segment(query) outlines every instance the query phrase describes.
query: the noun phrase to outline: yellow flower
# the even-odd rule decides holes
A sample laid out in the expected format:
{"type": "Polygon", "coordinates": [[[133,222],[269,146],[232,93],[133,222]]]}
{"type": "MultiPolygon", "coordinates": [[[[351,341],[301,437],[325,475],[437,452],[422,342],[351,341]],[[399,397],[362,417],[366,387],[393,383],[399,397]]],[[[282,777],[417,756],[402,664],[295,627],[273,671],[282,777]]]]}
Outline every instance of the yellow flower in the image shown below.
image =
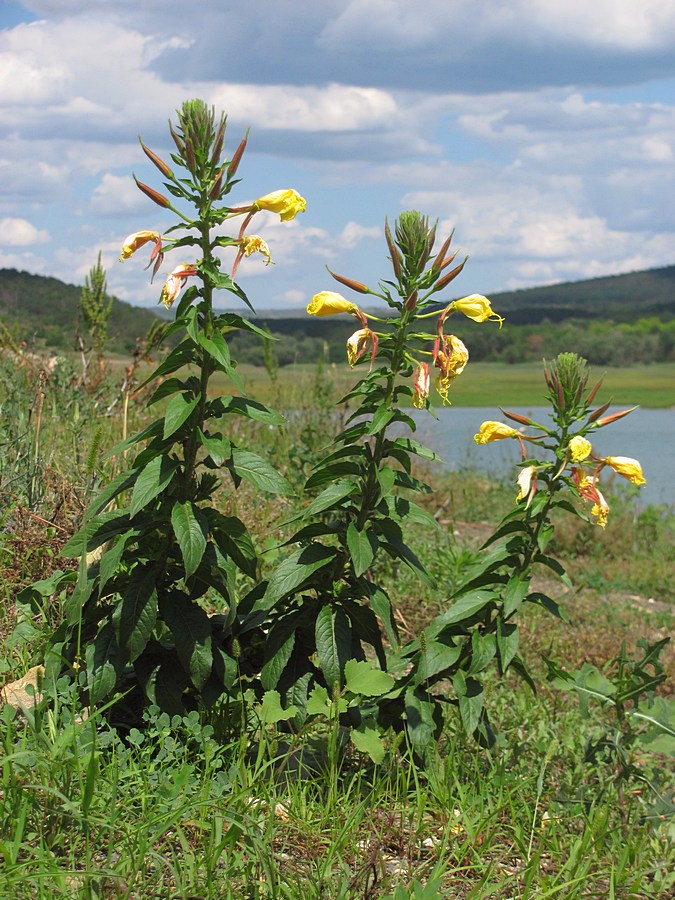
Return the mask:
{"type": "Polygon", "coordinates": [[[492,310],[490,302],[485,296],[478,294],[473,294],[455,301],[451,305],[452,309],[461,312],[468,317],[473,320],[480,323],[490,320],[499,322],[500,328],[504,319],[492,310]]]}
{"type": "Polygon", "coordinates": [[[591,510],[591,514],[597,517],[597,525],[603,528],[606,526],[610,509],[602,494],[597,490],[598,498],[598,502],[594,504],[591,510]]]}
{"type": "Polygon", "coordinates": [[[346,344],[349,365],[353,367],[364,353],[369,345],[372,347],[371,362],[377,352],[378,338],[369,328],[362,328],[351,335],[346,344]]]}
{"type": "Polygon", "coordinates": [[[517,430],[503,423],[495,421],[484,421],[481,425],[478,433],[474,437],[474,441],[478,444],[484,444],[495,441],[508,438],[516,438],[520,436],[517,430]]]}
{"type": "Polygon", "coordinates": [[[240,244],[243,253],[247,258],[255,252],[259,252],[266,257],[266,265],[271,262],[271,256],[269,248],[266,242],[259,235],[247,235],[241,239],[240,244]]]}
{"type": "Polygon", "coordinates": [[[611,457],[604,458],[604,462],[620,475],[636,485],[646,484],[646,480],[643,475],[640,463],[636,459],[625,457],[611,457]]]}
{"type": "Polygon", "coordinates": [[[467,348],[461,340],[454,335],[444,336],[437,341],[438,347],[443,346],[442,350],[435,347],[434,364],[440,370],[436,384],[436,388],[444,403],[448,402],[448,391],[453,380],[462,373],[468,361],[469,356],[467,348]]]}
{"type": "Polygon", "coordinates": [[[183,263],[176,267],[169,275],[161,293],[160,299],[167,309],[170,308],[184,285],[188,277],[196,275],[196,265],[183,263]]]}
{"type": "Polygon", "coordinates": [[[517,479],[519,489],[519,493],[515,502],[519,502],[527,496],[526,508],[528,508],[536,492],[537,486],[537,468],[534,464],[522,469],[517,479]]]}
{"type": "Polygon", "coordinates": [[[152,262],[157,254],[161,252],[161,238],[160,234],[154,231],[144,230],[132,234],[127,237],[123,244],[121,255],[119,259],[122,261],[132,256],[134,252],[151,240],[155,242],[155,247],[151,259],[152,262]]]}
{"type": "Polygon", "coordinates": [[[423,409],[426,401],[429,395],[430,381],[430,366],[426,363],[420,363],[414,375],[414,384],[413,405],[418,409],[423,409]]]}
{"type": "Polygon", "coordinates": [[[253,205],[254,208],[265,210],[279,214],[282,221],[292,220],[298,213],[306,211],[306,200],[302,197],[293,189],[285,189],[272,192],[258,199],[253,205]]]}
{"type": "Polygon", "coordinates": [[[592,445],[588,440],[580,435],[577,435],[570,440],[568,448],[572,462],[578,463],[586,460],[592,451],[592,445]]]}
{"type": "Polygon", "coordinates": [[[347,312],[352,313],[359,308],[336,292],[327,291],[323,291],[315,294],[307,308],[307,313],[311,315],[322,316],[332,315],[347,312]]]}

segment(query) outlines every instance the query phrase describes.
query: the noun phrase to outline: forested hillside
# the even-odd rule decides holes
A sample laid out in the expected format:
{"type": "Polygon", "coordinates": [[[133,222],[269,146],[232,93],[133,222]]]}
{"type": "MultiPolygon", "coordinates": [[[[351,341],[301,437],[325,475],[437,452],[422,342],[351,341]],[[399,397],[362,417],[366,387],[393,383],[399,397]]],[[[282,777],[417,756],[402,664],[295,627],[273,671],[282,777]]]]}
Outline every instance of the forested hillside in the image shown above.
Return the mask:
{"type": "MultiPolygon", "coordinates": [[[[573,349],[595,365],[625,365],[656,361],[668,361],[675,358],[675,266],[491,295],[492,305],[507,317],[504,329],[485,329],[461,317],[453,317],[453,329],[459,337],[470,338],[472,359],[511,362],[554,357],[559,351],[573,349]]],[[[0,269],[0,323],[7,327],[17,340],[25,340],[39,348],[61,351],[73,349],[81,288],[55,279],[7,269],[0,269]]],[[[281,365],[297,361],[312,362],[321,358],[334,361],[343,359],[345,341],[357,326],[350,317],[313,319],[301,312],[281,318],[278,312],[258,315],[258,323],[266,323],[278,340],[274,345],[281,365]]],[[[129,352],[156,319],[156,310],[132,306],[115,298],[110,321],[108,352],[129,352]]],[[[237,344],[237,354],[243,362],[262,363],[259,339],[250,334],[237,334],[229,338],[237,344]]]]}

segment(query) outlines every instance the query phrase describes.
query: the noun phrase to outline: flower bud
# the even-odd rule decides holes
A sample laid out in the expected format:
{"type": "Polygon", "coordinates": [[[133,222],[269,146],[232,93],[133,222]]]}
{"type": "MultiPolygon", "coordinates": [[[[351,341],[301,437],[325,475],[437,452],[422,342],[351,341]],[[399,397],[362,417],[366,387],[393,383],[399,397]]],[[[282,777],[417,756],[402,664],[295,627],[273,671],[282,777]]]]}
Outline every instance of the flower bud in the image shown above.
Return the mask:
{"type": "Polygon", "coordinates": [[[147,147],[144,144],[141,138],[139,136],[139,141],[144,152],[147,156],[165,177],[173,179],[173,172],[169,167],[160,157],[147,147]]]}
{"type": "Polygon", "coordinates": [[[246,147],[249,130],[247,130],[232,158],[228,165],[228,175],[230,178],[234,177],[246,147]]]}
{"type": "Polygon", "coordinates": [[[158,205],[164,208],[168,208],[170,206],[170,202],[167,197],[151,188],[138,180],[135,175],[133,176],[137,186],[141,191],[158,205]]]}
{"type": "Polygon", "coordinates": [[[434,291],[442,290],[455,278],[459,275],[468,260],[467,256],[461,263],[440,279],[434,286],[434,291]]]}
{"type": "Polygon", "coordinates": [[[335,280],[355,291],[363,294],[367,294],[371,293],[370,289],[364,284],[340,275],[331,271],[328,267],[326,267],[328,271],[335,280]]]}

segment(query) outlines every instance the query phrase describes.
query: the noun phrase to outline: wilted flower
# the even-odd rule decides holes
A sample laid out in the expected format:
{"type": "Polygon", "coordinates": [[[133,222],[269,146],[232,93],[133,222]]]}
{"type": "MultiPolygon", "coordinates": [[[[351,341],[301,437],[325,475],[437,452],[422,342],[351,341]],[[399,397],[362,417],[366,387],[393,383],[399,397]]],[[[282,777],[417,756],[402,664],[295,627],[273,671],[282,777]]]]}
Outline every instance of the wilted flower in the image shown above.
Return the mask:
{"type": "Polygon", "coordinates": [[[421,409],[425,407],[425,402],[429,396],[430,382],[430,367],[428,363],[420,363],[414,375],[414,385],[413,404],[416,408],[421,409]]]}
{"type": "Polygon", "coordinates": [[[306,211],[306,200],[293,189],[286,189],[272,192],[256,200],[253,206],[256,209],[265,210],[279,214],[282,221],[292,220],[298,213],[306,211]]]}
{"type": "Polygon", "coordinates": [[[572,462],[578,463],[583,461],[588,458],[592,450],[592,445],[587,439],[580,435],[577,435],[570,440],[568,448],[572,462]]]}
{"type": "Polygon", "coordinates": [[[196,275],[196,265],[183,263],[176,267],[169,275],[161,293],[160,299],[166,308],[170,308],[184,285],[188,277],[196,275]]]}
{"type": "Polygon", "coordinates": [[[602,461],[611,467],[615,472],[636,485],[646,484],[646,479],[644,478],[640,463],[636,459],[625,457],[617,457],[609,456],[602,461]]]}
{"type": "Polygon", "coordinates": [[[353,333],[347,341],[347,352],[349,365],[353,367],[365,352],[369,345],[371,346],[371,364],[377,352],[378,340],[377,335],[368,328],[364,328],[353,333]]]}
{"type": "Polygon", "coordinates": [[[440,370],[435,387],[444,402],[448,402],[448,392],[453,379],[463,372],[469,357],[468,350],[462,341],[454,335],[444,336],[437,339],[434,349],[434,365],[440,370]]]}
{"type": "Polygon", "coordinates": [[[526,508],[529,508],[537,488],[537,468],[534,464],[522,469],[517,479],[519,489],[519,493],[515,502],[519,502],[527,497],[527,501],[526,508]]]}
{"type": "Polygon", "coordinates": [[[591,514],[597,517],[597,524],[601,527],[605,527],[607,522],[610,509],[608,504],[596,485],[595,478],[590,478],[584,474],[581,469],[572,469],[572,478],[581,497],[593,503],[591,514]]]}
{"type": "Polygon", "coordinates": [[[240,244],[243,255],[248,257],[255,252],[259,252],[266,257],[265,265],[271,263],[271,256],[269,248],[266,242],[259,235],[247,235],[241,239],[240,244]]]}
{"type": "Polygon", "coordinates": [[[151,258],[151,262],[161,251],[161,238],[160,234],[154,231],[142,230],[129,235],[125,240],[123,244],[121,255],[119,259],[122,261],[130,257],[141,247],[150,241],[154,241],[155,245],[151,258]]]}
{"type": "Polygon", "coordinates": [[[450,305],[451,309],[461,312],[469,318],[480,323],[490,320],[499,322],[500,329],[504,319],[492,310],[490,302],[485,296],[478,294],[473,294],[452,302],[450,305]]]}
{"type": "Polygon", "coordinates": [[[507,424],[495,421],[484,421],[481,425],[478,433],[474,437],[474,441],[478,444],[485,444],[491,442],[508,438],[519,438],[520,436],[518,431],[507,424]]]}

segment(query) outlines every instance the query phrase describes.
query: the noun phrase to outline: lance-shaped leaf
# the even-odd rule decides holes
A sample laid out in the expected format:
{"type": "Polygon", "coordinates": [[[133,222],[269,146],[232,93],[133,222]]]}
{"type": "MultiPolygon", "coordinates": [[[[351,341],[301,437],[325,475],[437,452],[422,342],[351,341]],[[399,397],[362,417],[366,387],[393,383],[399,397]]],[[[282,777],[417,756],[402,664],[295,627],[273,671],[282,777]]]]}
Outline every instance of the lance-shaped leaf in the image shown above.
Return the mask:
{"type": "Polygon", "coordinates": [[[150,638],[157,619],[158,602],[156,586],[157,571],[155,566],[140,566],[133,572],[133,577],[129,580],[125,594],[117,605],[113,614],[113,622],[118,645],[125,658],[132,662],[138,658],[145,648],[150,638]]]}
{"type": "Polygon", "coordinates": [[[188,500],[184,503],[176,502],[172,508],[171,519],[173,530],[182,553],[185,569],[185,575],[187,579],[195,572],[199,565],[206,549],[206,524],[202,513],[188,500]]]}
{"type": "Polygon", "coordinates": [[[475,678],[466,676],[460,668],[453,678],[453,686],[459,702],[460,715],[465,732],[471,737],[480,723],[484,701],[482,684],[475,678]]]}
{"type": "Polygon", "coordinates": [[[281,562],[271,575],[263,597],[254,606],[255,611],[269,609],[277,602],[283,598],[297,591],[311,579],[315,572],[330,565],[337,555],[337,550],[332,547],[325,547],[317,542],[297,551],[281,562]]]}
{"type": "Polygon", "coordinates": [[[160,611],[172,634],[177,655],[183,668],[189,675],[192,683],[197,689],[201,689],[209,678],[213,664],[211,623],[205,611],[178,591],[163,597],[160,601],[160,611]]]}
{"type": "Polygon", "coordinates": [[[109,621],[97,635],[93,643],[89,644],[86,650],[88,688],[90,703],[93,707],[110,695],[116,686],[118,677],[123,667],[123,662],[118,645],[113,624],[109,621]]]}
{"type": "Polygon", "coordinates": [[[353,522],[348,525],[346,537],[348,548],[356,577],[360,577],[369,568],[373,561],[378,543],[375,535],[367,530],[359,531],[353,522]]]}
{"type": "Polygon", "coordinates": [[[131,517],[135,515],[163,491],[170,483],[178,468],[178,461],[164,455],[160,455],[155,457],[141,470],[135,483],[130,506],[131,517]]]}
{"type": "Polygon", "coordinates": [[[232,447],[232,466],[236,474],[250,482],[258,489],[275,494],[286,494],[290,488],[290,484],[271,464],[255,453],[236,447],[232,447]]]}
{"type": "Polygon", "coordinates": [[[329,688],[339,687],[342,682],[342,674],[345,664],[350,657],[352,638],[351,624],[345,612],[339,607],[335,608],[329,605],[324,605],[317,615],[315,630],[315,638],[319,663],[329,688]]]}
{"type": "Polygon", "coordinates": [[[313,516],[320,512],[323,512],[331,508],[340,506],[343,500],[354,492],[357,486],[355,482],[349,479],[339,479],[322,491],[309,505],[304,512],[305,517],[313,516]]]}
{"type": "Polygon", "coordinates": [[[200,397],[194,397],[188,398],[185,394],[181,393],[173,397],[167,405],[164,422],[163,437],[165,440],[179,430],[189,417],[197,405],[200,397]]]}

